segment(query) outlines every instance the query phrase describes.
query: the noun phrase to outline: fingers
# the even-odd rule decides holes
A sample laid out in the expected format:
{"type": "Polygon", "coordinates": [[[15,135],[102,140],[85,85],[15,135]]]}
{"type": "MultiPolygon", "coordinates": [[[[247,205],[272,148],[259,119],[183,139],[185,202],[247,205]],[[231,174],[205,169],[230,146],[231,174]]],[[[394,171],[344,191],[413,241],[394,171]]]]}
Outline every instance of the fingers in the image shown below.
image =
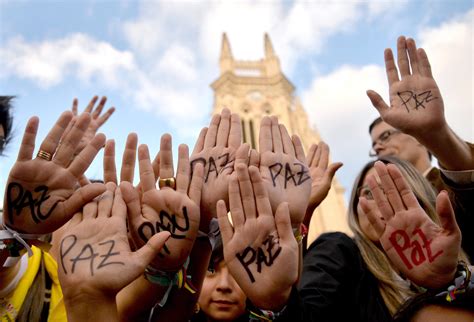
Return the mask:
{"type": "Polygon", "coordinates": [[[237,175],[239,186],[241,199],[243,207],[243,213],[244,211],[246,221],[250,219],[255,219],[257,215],[256,212],[256,207],[255,202],[254,193],[247,166],[243,164],[240,164],[236,166],[237,175]]]}
{"type": "Polygon", "coordinates": [[[387,167],[388,172],[393,181],[394,182],[399,195],[401,198],[404,204],[407,208],[415,208],[419,207],[418,201],[415,195],[403,176],[397,166],[390,163],[387,167]]]}
{"type": "Polygon", "coordinates": [[[433,78],[430,62],[424,49],[420,48],[417,51],[420,72],[422,76],[433,78]]]}
{"type": "Polygon", "coordinates": [[[99,127],[105,123],[115,111],[115,107],[111,107],[101,116],[97,119],[97,123],[99,127]]]}
{"type": "Polygon", "coordinates": [[[377,207],[375,206],[370,206],[368,201],[365,197],[360,197],[359,200],[359,204],[362,210],[373,227],[378,239],[381,237],[385,230],[386,225],[383,219],[385,219],[384,218],[377,207]]]}
{"type": "Polygon", "coordinates": [[[288,203],[283,201],[278,207],[275,214],[275,222],[277,230],[281,243],[293,243],[297,244],[293,233],[291,224],[288,203]]]}
{"type": "Polygon", "coordinates": [[[116,184],[117,184],[117,177],[115,159],[115,142],[112,138],[112,140],[107,140],[104,150],[103,166],[104,176],[104,181],[105,183],[112,182],[116,184]]]}
{"type": "Polygon", "coordinates": [[[221,118],[222,117],[218,114],[217,114],[212,117],[211,122],[206,134],[204,144],[204,148],[210,148],[215,146],[216,145],[216,141],[218,130],[219,125],[221,118]]]}
{"type": "Polygon", "coordinates": [[[249,163],[250,145],[247,143],[243,143],[245,144],[240,145],[236,151],[235,162],[235,166],[237,166],[239,164],[245,164],[245,165],[249,163]]]}
{"type": "Polygon", "coordinates": [[[96,218],[97,217],[97,213],[98,207],[97,202],[93,201],[84,205],[83,209],[82,210],[83,216],[83,220],[87,220],[96,218]]]}
{"type": "Polygon", "coordinates": [[[176,191],[181,192],[179,193],[187,194],[189,185],[190,169],[189,157],[189,153],[187,145],[181,144],[178,149],[178,162],[176,176],[176,191]]]}
{"type": "Polygon", "coordinates": [[[200,205],[201,201],[202,188],[204,180],[204,167],[202,163],[197,163],[194,168],[193,175],[190,182],[188,195],[191,200],[197,205],[200,205]]]}
{"type": "Polygon", "coordinates": [[[374,176],[370,174],[367,178],[367,182],[369,187],[371,191],[377,206],[384,219],[387,221],[391,219],[394,215],[394,212],[387,198],[379,185],[376,181],[374,176]]]}
{"type": "Polygon", "coordinates": [[[136,191],[131,183],[126,181],[120,182],[120,189],[122,197],[127,207],[129,219],[132,222],[137,218],[141,217],[141,206],[138,192],[136,191]]]}
{"type": "Polygon", "coordinates": [[[417,51],[415,41],[411,38],[406,39],[406,44],[410,61],[411,69],[413,75],[418,74],[420,74],[418,60],[417,55],[417,51]]]}
{"type": "Polygon", "coordinates": [[[228,143],[228,139],[230,130],[230,120],[231,116],[230,114],[230,110],[226,108],[224,108],[221,113],[221,117],[218,129],[216,141],[216,146],[226,147],[228,143]]]}
{"type": "Polygon", "coordinates": [[[93,119],[97,119],[101,113],[104,107],[107,100],[107,97],[103,96],[99,102],[99,103],[92,113],[91,112],[91,116],[93,119]]]}
{"type": "Polygon", "coordinates": [[[77,178],[84,174],[84,173],[90,165],[100,150],[104,145],[106,140],[105,135],[99,132],[87,145],[74,159],[71,163],[68,168],[69,172],[77,178]]]}
{"type": "Polygon", "coordinates": [[[35,146],[35,141],[38,129],[39,123],[39,117],[33,117],[28,120],[22,140],[17,159],[17,161],[22,161],[31,160],[35,146]]]}
{"type": "MultiPolygon", "coordinates": [[[[112,209],[110,215],[111,216],[118,217],[122,219],[124,223],[125,223],[127,215],[127,207],[125,202],[122,196],[121,188],[115,185],[114,184],[115,190],[114,188],[113,202],[112,209]]],[[[99,206],[100,208],[100,203],[99,206]]]]}
{"type": "Polygon", "coordinates": [[[172,138],[170,134],[165,134],[161,136],[160,147],[160,153],[159,151],[160,157],[160,178],[165,179],[174,177],[173,159],[172,150],[172,138]]]}
{"type": "Polygon", "coordinates": [[[387,170],[387,166],[379,161],[374,164],[374,167],[380,179],[382,188],[384,193],[394,212],[404,211],[406,208],[402,200],[399,192],[391,176],[387,170]]]}
{"type": "Polygon", "coordinates": [[[231,213],[232,220],[234,229],[236,230],[241,228],[245,221],[245,216],[242,205],[238,179],[237,176],[237,172],[231,175],[229,182],[229,206],[231,213]]]}
{"type": "Polygon", "coordinates": [[[384,118],[384,116],[389,109],[389,107],[378,93],[372,90],[367,90],[366,93],[370,100],[372,104],[377,110],[382,118],[384,118]]]}
{"type": "Polygon", "coordinates": [[[74,116],[78,115],[78,99],[76,98],[73,99],[72,109],[71,109],[74,116]]]}
{"type": "Polygon", "coordinates": [[[282,135],[281,135],[277,117],[275,116],[271,116],[271,129],[273,148],[273,152],[282,153],[283,153],[283,148],[282,135]]]}
{"type": "Polygon", "coordinates": [[[329,166],[326,173],[330,181],[334,178],[335,174],[339,168],[340,169],[343,165],[343,163],[339,162],[335,162],[337,163],[333,163],[330,165],[329,166]]]}
{"type": "Polygon", "coordinates": [[[157,181],[160,175],[160,156],[159,152],[158,152],[155,157],[153,161],[152,160],[152,165],[155,177],[155,182],[157,181]]]}
{"type": "MultiPolygon", "coordinates": [[[[49,132],[44,140],[40,146],[40,150],[41,150],[50,154],[53,156],[55,152],[58,145],[60,139],[63,133],[67,127],[73,116],[70,111],[66,111],[61,114],[59,118],[53,127],[49,132]]],[[[70,161],[70,157],[73,153],[68,154],[68,162],[70,161]]],[[[83,116],[86,117],[88,116],[83,116]]]]}
{"type": "MultiPolygon", "coordinates": [[[[312,167],[317,166],[318,162],[319,161],[315,159],[316,157],[316,153],[319,149],[318,145],[316,144],[311,144],[310,148],[309,149],[306,161],[308,167],[312,167]]],[[[319,158],[321,152],[319,150],[319,158]]]]}
{"type": "Polygon", "coordinates": [[[111,182],[110,182],[106,184],[106,190],[100,197],[98,203],[98,212],[97,217],[99,218],[100,217],[104,218],[112,216],[112,207],[114,203],[114,194],[117,187],[115,183],[111,182]]]}
{"type": "Polygon", "coordinates": [[[398,65],[400,73],[402,79],[410,75],[410,69],[408,57],[407,52],[407,45],[406,40],[404,36],[400,36],[397,41],[397,57],[398,65]]]}
{"type": "Polygon", "coordinates": [[[255,200],[257,211],[258,217],[268,215],[273,216],[272,210],[267,191],[261,178],[260,172],[258,168],[254,166],[250,166],[248,170],[251,178],[253,188],[253,192],[255,200]]]}
{"type": "MultiPolygon", "coordinates": [[[[61,142],[57,149],[56,153],[53,159],[54,162],[62,166],[66,167],[71,161],[71,156],[73,156],[90,123],[91,119],[89,113],[82,113],[78,118],[71,130],[61,142]]],[[[62,128],[58,129],[62,131],[62,128]]],[[[41,147],[42,151],[44,149],[41,147]]],[[[56,137],[60,138],[61,136],[56,137]]]]}
{"type": "Polygon", "coordinates": [[[127,138],[125,149],[123,153],[121,170],[120,177],[120,181],[127,181],[133,183],[135,167],[137,147],[138,143],[138,138],[136,133],[130,133],[127,138]]]}
{"type": "Polygon", "coordinates": [[[141,144],[138,149],[139,173],[140,171],[140,183],[142,188],[144,192],[156,189],[153,169],[151,165],[148,148],[146,144],[141,144]]]}
{"type": "Polygon", "coordinates": [[[220,232],[221,232],[222,240],[225,249],[228,243],[232,238],[234,229],[229,221],[227,213],[227,209],[224,201],[220,199],[217,203],[217,214],[220,232]]]}
{"type": "Polygon", "coordinates": [[[460,237],[461,233],[455,218],[455,214],[447,192],[443,190],[438,195],[436,199],[436,211],[439,217],[441,226],[443,229],[450,233],[459,235],[460,237]]]}
{"type": "Polygon", "coordinates": [[[73,193],[69,198],[62,203],[64,211],[64,219],[67,220],[77,212],[81,210],[84,205],[103,193],[106,189],[105,185],[101,183],[92,183],[80,188],[73,193]]]}
{"type": "Polygon", "coordinates": [[[389,88],[394,83],[399,81],[399,77],[397,68],[394,59],[393,53],[391,49],[385,49],[384,54],[385,65],[387,78],[389,84],[389,88]]]}
{"type": "Polygon", "coordinates": [[[326,170],[328,166],[329,160],[329,146],[323,142],[320,142],[319,149],[317,150],[320,150],[319,159],[317,165],[317,167],[323,170],[326,170]]]}
{"type": "Polygon", "coordinates": [[[135,251],[134,255],[139,259],[135,263],[141,263],[144,268],[158,255],[168,239],[170,238],[171,233],[167,231],[163,231],[153,235],[153,236],[148,240],[146,244],[136,251],[135,251]]]}
{"type": "Polygon", "coordinates": [[[293,145],[293,143],[289,134],[286,128],[283,124],[279,124],[279,127],[282,140],[283,148],[283,152],[292,156],[295,156],[295,149],[293,145]]]}
{"type": "Polygon", "coordinates": [[[204,143],[205,139],[208,129],[207,126],[200,131],[198,138],[196,142],[193,150],[192,155],[196,154],[202,151],[204,147],[204,143]]]}
{"type": "Polygon", "coordinates": [[[236,149],[241,145],[242,141],[242,132],[241,121],[239,115],[235,113],[231,113],[230,125],[230,129],[228,141],[228,147],[235,149],[236,149]]]}
{"type": "Polygon", "coordinates": [[[260,157],[258,153],[255,149],[251,149],[249,152],[249,166],[254,166],[259,167],[260,165],[260,157]]]}
{"type": "Polygon", "coordinates": [[[85,112],[90,113],[95,105],[96,101],[97,103],[98,97],[99,96],[94,96],[86,107],[84,111],[85,112]]]}
{"type": "Polygon", "coordinates": [[[259,143],[260,153],[268,152],[272,152],[273,150],[272,129],[271,121],[270,117],[266,116],[264,116],[261,121],[260,127],[259,138],[259,143]]]}
{"type": "Polygon", "coordinates": [[[305,164],[306,160],[303,145],[298,135],[293,135],[292,138],[293,145],[295,150],[295,155],[298,160],[305,164]]]}

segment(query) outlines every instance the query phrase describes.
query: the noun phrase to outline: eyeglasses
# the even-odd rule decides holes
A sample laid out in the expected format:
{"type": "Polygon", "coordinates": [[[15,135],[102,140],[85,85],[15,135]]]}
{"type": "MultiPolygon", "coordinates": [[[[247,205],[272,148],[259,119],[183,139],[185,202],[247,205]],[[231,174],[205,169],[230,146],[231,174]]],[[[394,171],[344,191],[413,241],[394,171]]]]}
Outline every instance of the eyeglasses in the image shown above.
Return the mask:
{"type": "Polygon", "coordinates": [[[387,130],[383,132],[379,135],[379,136],[372,144],[372,148],[369,152],[369,156],[372,157],[376,157],[377,155],[377,153],[374,148],[376,144],[384,144],[389,141],[393,134],[401,133],[401,131],[397,130],[387,130]]]}
{"type": "Polygon", "coordinates": [[[357,188],[356,193],[358,197],[363,197],[367,199],[368,200],[372,200],[374,199],[372,193],[370,189],[367,185],[365,185],[357,188]]]}

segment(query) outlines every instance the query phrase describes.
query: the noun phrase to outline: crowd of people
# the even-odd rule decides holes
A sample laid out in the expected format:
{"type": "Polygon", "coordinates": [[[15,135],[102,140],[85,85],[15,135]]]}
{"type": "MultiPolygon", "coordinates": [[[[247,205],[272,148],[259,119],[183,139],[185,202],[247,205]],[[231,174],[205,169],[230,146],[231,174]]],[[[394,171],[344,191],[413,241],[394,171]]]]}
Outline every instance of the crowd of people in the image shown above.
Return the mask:
{"type": "MultiPolygon", "coordinates": [[[[352,236],[337,232],[324,233],[310,243],[305,237],[313,213],[329,193],[333,176],[342,164],[329,162],[329,147],[323,142],[311,146],[306,155],[299,136],[290,134],[276,116],[264,116],[261,121],[258,151],[243,143],[239,116],[226,108],[212,118],[208,127],[202,129],[192,152],[183,144],[178,147],[178,169],[174,169],[171,134],[161,136],[159,153],[152,159],[146,145],[138,145],[138,136],[134,132],[128,136],[119,170],[115,162],[115,142],[97,131],[114,112],[113,107],[105,111],[106,98],[94,97],[82,113],[78,113],[78,101],[74,100],[72,110],[61,114],[35,153],[39,118],[33,117],[28,120],[17,158],[7,180],[0,231],[0,321],[442,321],[474,321],[474,236],[468,231],[474,227],[474,145],[459,138],[445,120],[442,95],[433,77],[427,55],[412,39],[401,36],[397,42],[397,61],[389,48],[384,54],[389,90],[389,104],[376,92],[369,90],[366,94],[381,116],[370,125],[369,132],[372,141],[371,160],[364,166],[353,185],[347,217],[352,236]],[[103,148],[103,180],[89,180],[84,173],[103,148]],[[138,185],[133,186],[137,155],[140,180],[138,185]],[[432,155],[438,160],[439,167],[431,166],[432,155]]],[[[0,98],[0,133],[2,150],[12,137],[11,95],[0,98]]]]}

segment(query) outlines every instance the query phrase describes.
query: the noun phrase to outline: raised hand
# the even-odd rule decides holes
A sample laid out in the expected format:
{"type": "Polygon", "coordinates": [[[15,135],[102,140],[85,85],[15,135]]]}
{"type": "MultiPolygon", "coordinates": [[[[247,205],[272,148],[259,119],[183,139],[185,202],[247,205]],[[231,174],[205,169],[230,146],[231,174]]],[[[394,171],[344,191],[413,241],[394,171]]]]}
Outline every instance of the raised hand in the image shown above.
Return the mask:
{"type": "Polygon", "coordinates": [[[391,49],[386,49],[384,54],[386,70],[389,86],[390,105],[389,107],[377,92],[370,90],[367,93],[373,105],[378,111],[385,122],[405,133],[412,135],[416,137],[424,134],[429,135],[431,131],[438,130],[446,126],[446,122],[444,114],[444,106],[440,91],[433,77],[430,64],[425,51],[421,48],[417,49],[413,39],[400,36],[397,41],[398,59],[398,70],[391,49]],[[400,72],[400,80],[398,72],[400,72]]]}
{"type": "Polygon", "coordinates": [[[105,136],[101,134],[96,135],[74,160],[70,161],[90,122],[90,115],[86,113],[81,114],[68,134],[59,142],[62,135],[72,118],[72,112],[64,112],[50,131],[41,145],[37,158],[32,158],[35,146],[35,141],[39,123],[39,119],[35,116],[28,121],[19,152],[17,160],[9,174],[4,201],[4,223],[19,232],[35,234],[43,234],[53,232],[69,220],[83,205],[102,193],[106,188],[101,184],[90,184],[76,190],[78,186],[78,180],[88,168],[96,155],[105,143],[105,136]]]}
{"type": "MultiPolygon", "coordinates": [[[[179,145],[179,157],[177,173],[175,183],[171,182],[169,186],[163,186],[160,190],[156,190],[156,181],[147,146],[142,144],[138,150],[141,186],[142,192],[141,196],[131,183],[125,181],[120,184],[128,208],[130,228],[134,243],[138,246],[142,246],[155,234],[161,231],[169,231],[171,236],[160,253],[152,262],[153,266],[163,271],[176,271],[180,269],[187,258],[191,250],[198,231],[200,219],[200,212],[199,208],[202,184],[202,164],[197,165],[193,177],[190,181],[190,168],[187,145],[179,145]]],[[[160,150],[160,180],[174,178],[173,162],[171,146],[171,136],[166,134],[162,136],[160,150]]]]}
{"type": "MultiPolygon", "coordinates": [[[[213,116],[210,124],[209,129],[204,128],[201,132],[195,145],[191,158],[191,162],[192,174],[197,164],[202,164],[204,168],[204,182],[202,192],[201,207],[202,219],[208,223],[212,217],[216,217],[216,204],[218,200],[228,201],[228,185],[230,176],[234,170],[234,165],[239,156],[238,150],[241,145],[241,128],[240,119],[237,114],[231,114],[230,110],[226,108],[221,113],[213,116]]],[[[245,153],[245,157],[249,156],[245,153]]]]}
{"type": "Polygon", "coordinates": [[[378,185],[374,177],[368,177],[368,183],[378,208],[374,210],[363,197],[359,199],[360,205],[380,238],[381,245],[392,262],[404,275],[417,284],[429,288],[437,288],[445,286],[453,279],[455,273],[461,246],[461,234],[456,222],[453,210],[446,192],[441,192],[438,196],[436,202],[436,211],[439,217],[440,225],[433,222],[418,202],[416,197],[396,166],[391,164],[387,166],[381,162],[375,162],[375,168],[381,182],[381,186],[378,185]],[[379,217],[381,212],[384,220],[379,217]]]}
{"type": "MultiPolygon", "coordinates": [[[[103,96],[100,100],[96,108],[94,108],[99,96],[94,96],[89,103],[83,112],[91,114],[91,121],[80,142],[76,149],[75,154],[77,154],[84,149],[87,144],[91,141],[96,134],[98,130],[109,118],[115,111],[114,107],[109,108],[106,112],[101,115],[103,109],[107,101],[107,97],[103,96]]],[[[73,101],[72,109],[73,116],[74,116],[70,124],[64,134],[66,135],[72,127],[76,121],[78,116],[78,100],[76,97],[73,101]]]]}
{"type": "Polygon", "coordinates": [[[230,211],[233,225],[229,221],[226,205],[222,200],[217,203],[218,218],[224,247],[224,255],[226,263],[232,275],[253,304],[261,309],[274,310],[281,310],[288,300],[292,286],[296,282],[298,273],[298,246],[292,231],[289,215],[288,204],[284,203],[278,206],[274,217],[266,189],[257,167],[252,166],[248,167],[244,164],[236,165],[237,172],[232,177],[229,184],[229,193],[230,211]]]}
{"type": "MultiPolygon", "coordinates": [[[[126,219],[127,215],[127,208],[120,191],[114,183],[107,183],[107,190],[96,200],[85,205],[82,210],[76,214],[66,226],[60,244],[58,265],[59,269],[59,276],[67,308],[69,318],[75,321],[75,306],[83,300],[94,302],[98,305],[102,302],[112,302],[115,309],[115,295],[123,288],[144,272],[146,266],[159,252],[170,235],[169,231],[156,234],[148,240],[147,244],[135,252],[131,252],[127,237],[126,219]]],[[[81,316],[88,315],[84,312],[79,312],[81,316]]],[[[89,311],[96,310],[89,307],[89,311]]]]}
{"type": "Polygon", "coordinates": [[[272,208],[275,212],[277,208],[282,202],[287,202],[289,206],[291,222],[294,227],[299,227],[304,217],[307,208],[311,190],[311,177],[307,166],[303,149],[301,142],[298,136],[290,137],[284,125],[278,123],[278,119],[272,115],[272,117],[262,117],[259,139],[260,155],[260,173],[267,189],[272,208]]]}
{"type": "Polygon", "coordinates": [[[321,203],[325,199],[329,192],[333,178],[337,170],[342,167],[342,163],[338,162],[329,164],[329,147],[325,142],[321,141],[318,145],[312,144],[309,150],[307,158],[307,164],[309,167],[311,179],[311,192],[305,218],[303,223],[308,226],[313,212],[321,203]]]}

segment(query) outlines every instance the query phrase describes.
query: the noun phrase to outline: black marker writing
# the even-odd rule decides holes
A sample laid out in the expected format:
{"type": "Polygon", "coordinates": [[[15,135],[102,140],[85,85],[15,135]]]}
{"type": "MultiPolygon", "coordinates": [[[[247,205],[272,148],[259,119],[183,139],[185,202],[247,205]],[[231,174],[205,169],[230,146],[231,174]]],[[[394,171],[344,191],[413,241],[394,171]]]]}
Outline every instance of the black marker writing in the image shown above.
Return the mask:
{"type": "Polygon", "coordinates": [[[299,171],[293,171],[289,163],[285,163],[285,167],[280,163],[276,163],[268,167],[271,179],[274,187],[278,186],[277,185],[277,179],[279,175],[284,175],[284,188],[286,189],[289,182],[292,182],[294,186],[298,186],[302,184],[306,181],[310,179],[308,172],[308,170],[306,166],[300,163],[293,163],[293,166],[298,166],[300,167],[299,171]]]}
{"type": "Polygon", "coordinates": [[[270,267],[281,252],[281,247],[279,244],[279,240],[272,235],[269,235],[267,239],[262,243],[267,247],[259,247],[256,249],[251,248],[250,246],[246,247],[242,253],[237,253],[236,256],[239,261],[246,271],[248,275],[251,282],[254,283],[255,279],[253,274],[249,267],[251,264],[256,263],[257,267],[257,272],[261,273],[263,264],[270,267]]]}
{"type": "Polygon", "coordinates": [[[417,94],[412,91],[405,91],[401,92],[397,92],[398,97],[401,99],[403,105],[404,105],[407,110],[407,112],[410,112],[408,103],[409,103],[413,100],[415,104],[413,109],[417,111],[419,107],[426,108],[425,103],[428,103],[433,100],[438,99],[438,97],[433,97],[431,91],[425,91],[421,93],[417,94]]]}
{"type": "Polygon", "coordinates": [[[43,214],[41,207],[44,202],[51,197],[47,194],[49,187],[42,185],[37,187],[32,191],[35,193],[41,193],[38,198],[35,199],[32,192],[23,188],[21,184],[14,182],[8,183],[7,192],[8,219],[12,225],[14,221],[14,215],[19,216],[24,208],[29,208],[29,211],[35,223],[46,220],[51,214],[53,212],[59,201],[53,204],[53,205],[46,214],[43,214]]]}

